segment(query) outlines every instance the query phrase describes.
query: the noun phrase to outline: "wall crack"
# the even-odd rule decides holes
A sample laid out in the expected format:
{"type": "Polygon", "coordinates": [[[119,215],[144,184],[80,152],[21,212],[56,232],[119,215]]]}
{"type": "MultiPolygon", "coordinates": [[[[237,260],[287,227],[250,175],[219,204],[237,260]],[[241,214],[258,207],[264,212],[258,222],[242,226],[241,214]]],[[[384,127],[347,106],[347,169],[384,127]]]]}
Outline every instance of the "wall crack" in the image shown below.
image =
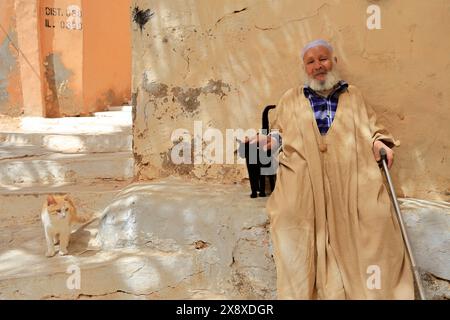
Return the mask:
{"type": "Polygon", "coordinates": [[[246,7],[239,10],[236,10],[231,13],[227,14],[220,18],[216,21],[215,26],[216,26],[226,18],[235,14],[238,14],[248,10],[248,7],[246,7]]]}

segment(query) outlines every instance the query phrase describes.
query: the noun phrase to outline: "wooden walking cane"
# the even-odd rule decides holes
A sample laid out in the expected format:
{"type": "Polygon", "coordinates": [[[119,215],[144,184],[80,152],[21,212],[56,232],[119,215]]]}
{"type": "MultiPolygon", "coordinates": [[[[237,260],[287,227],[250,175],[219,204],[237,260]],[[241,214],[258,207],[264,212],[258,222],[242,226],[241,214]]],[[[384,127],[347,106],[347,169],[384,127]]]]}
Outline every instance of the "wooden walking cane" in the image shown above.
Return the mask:
{"type": "Polygon", "coordinates": [[[387,157],[386,150],[382,148],[380,151],[381,165],[385,174],[390,190],[391,196],[394,206],[399,224],[400,224],[402,234],[404,242],[405,243],[410,260],[414,275],[415,281],[416,281],[421,301],[422,300],[426,300],[418,268],[415,262],[405,226],[403,220],[392,181],[389,172],[387,164],[387,157]]]}

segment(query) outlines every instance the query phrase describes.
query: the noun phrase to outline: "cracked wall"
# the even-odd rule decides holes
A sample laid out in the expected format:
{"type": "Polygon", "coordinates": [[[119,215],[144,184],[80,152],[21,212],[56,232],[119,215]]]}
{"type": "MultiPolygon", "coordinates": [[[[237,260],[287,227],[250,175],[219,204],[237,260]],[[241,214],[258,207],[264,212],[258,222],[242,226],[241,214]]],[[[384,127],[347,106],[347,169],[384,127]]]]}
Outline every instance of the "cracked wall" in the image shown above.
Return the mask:
{"type": "Polygon", "coordinates": [[[165,1],[135,0],[131,4],[135,14],[132,19],[133,54],[134,132],[134,152],[137,160],[136,173],[138,179],[145,180],[175,175],[191,179],[223,181],[229,183],[242,181],[247,175],[244,165],[219,165],[214,164],[192,165],[179,170],[167,162],[167,155],[173,147],[172,132],[178,128],[185,128],[193,135],[194,121],[203,121],[203,133],[209,126],[222,130],[240,128],[261,128],[261,114],[264,106],[277,103],[284,91],[301,83],[299,52],[305,43],[316,38],[326,38],[334,45],[340,71],[344,79],[360,88],[378,115],[380,120],[403,143],[396,151],[396,164],[392,172],[398,194],[405,197],[449,200],[448,136],[449,68],[448,54],[450,47],[446,33],[450,28],[450,23],[447,17],[450,3],[444,0],[427,3],[417,0],[409,1],[407,6],[401,1],[301,1],[295,0],[271,1],[250,0],[226,1],[165,1]],[[368,17],[367,8],[371,3],[381,6],[382,30],[368,30],[366,23],[368,17]]]}

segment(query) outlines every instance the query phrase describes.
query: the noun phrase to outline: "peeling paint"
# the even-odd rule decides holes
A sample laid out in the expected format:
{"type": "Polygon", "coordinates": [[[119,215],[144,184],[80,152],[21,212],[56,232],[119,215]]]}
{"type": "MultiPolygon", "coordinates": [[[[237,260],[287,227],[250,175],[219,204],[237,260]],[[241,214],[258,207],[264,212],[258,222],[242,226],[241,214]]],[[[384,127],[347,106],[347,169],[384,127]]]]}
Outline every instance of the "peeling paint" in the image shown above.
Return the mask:
{"type": "MultiPolygon", "coordinates": [[[[173,147],[178,143],[181,143],[178,141],[173,143],[175,144],[166,152],[159,153],[162,161],[162,168],[172,174],[177,174],[183,176],[190,176],[194,170],[195,168],[194,164],[193,163],[189,164],[174,164],[171,159],[171,155],[173,147]]],[[[194,148],[191,148],[191,154],[187,156],[191,158],[189,159],[194,159],[194,148]]],[[[192,139],[191,142],[191,146],[195,145],[194,144],[194,139],[192,139]]]]}
{"type": "MultiPolygon", "coordinates": [[[[136,120],[137,101],[139,94],[139,88],[137,88],[136,92],[133,92],[131,97],[132,103],[132,117],[133,127],[135,126],[136,120]]],[[[134,142],[134,139],[133,140],[134,142]]]]}
{"type": "Polygon", "coordinates": [[[147,164],[143,163],[143,155],[136,152],[133,152],[134,158],[136,163],[141,165],[145,165],[147,164]]]}
{"type": "Polygon", "coordinates": [[[101,106],[111,106],[119,104],[123,102],[124,101],[120,101],[118,96],[117,96],[115,91],[112,89],[110,89],[103,93],[100,98],[97,99],[96,104],[96,105],[101,106]]]}
{"type": "Polygon", "coordinates": [[[151,163],[147,160],[144,161],[144,158],[146,156],[135,151],[133,151],[133,155],[135,160],[135,165],[134,169],[135,173],[134,177],[136,180],[134,181],[144,178],[144,179],[148,179],[148,177],[144,175],[143,174],[143,173],[149,165],[151,163]]]}
{"type": "Polygon", "coordinates": [[[52,80],[56,86],[58,94],[63,94],[66,88],[62,85],[67,83],[69,79],[73,74],[73,72],[66,68],[63,63],[60,55],[58,54],[50,53],[46,58],[44,63],[46,71],[53,71],[54,73],[51,77],[47,77],[47,80],[52,80]]]}
{"type": "Polygon", "coordinates": [[[16,59],[12,53],[10,47],[10,41],[9,37],[15,39],[17,35],[13,32],[10,32],[8,37],[5,38],[0,46],[0,102],[8,101],[9,97],[8,89],[9,83],[9,76],[12,71],[16,68],[17,63],[16,59]]]}
{"type": "Polygon", "coordinates": [[[225,90],[229,93],[231,90],[231,86],[225,83],[221,80],[214,80],[210,79],[206,86],[199,88],[189,88],[185,89],[180,87],[175,87],[170,90],[173,95],[172,101],[177,101],[183,108],[187,112],[193,114],[198,113],[200,105],[200,101],[198,99],[201,94],[214,94],[218,96],[222,99],[228,95],[225,90]]]}
{"type": "Polygon", "coordinates": [[[144,83],[144,89],[149,93],[152,98],[156,98],[157,99],[167,97],[168,93],[168,87],[166,84],[151,82],[153,83],[144,83]]]}
{"type": "Polygon", "coordinates": [[[174,87],[171,91],[178,102],[178,103],[184,107],[185,111],[189,112],[190,113],[197,113],[200,105],[198,98],[202,92],[202,88],[190,88],[186,90],[182,88],[178,87],[174,87]]]}
{"type": "MultiPolygon", "coordinates": [[[[206,95],[211,94],[217,95],[221,99],[227,96],[227,93],[231,92],[231,86],[225,83],[221,80],[216,80],[210,79],[205,86],[198,88],[183,88],[179,86],[171,87],[165,83],[161,83],[156,80],[157,76],[153,74],[153,70],[147,69],[142,74],[142,88],[149,94],[148,98],[151,102],[162,98],[162,104],[169,103],[169,98],[172,103],[177,103],[183,108],[183,113],[187,113],[192,115],[199,113],[200,102],[198,98],[202,94],[206,95]]],[[[155,119],[161,119],[161,116],[153,115],[155,119]]],[[[157,110],[156,104],[154,110],[157,110]]]]}
{"type": "Polygon", "coordinates": [[[74,95],[68,85],[70,78],[74,73],[65,67],[59,54],[52,53],[47,55],[44,61],[45,71],[45,76],[48,87],[48,92],[45,97],[47,108],[46,115],[50,117],[56,117],[60,116],[60,100],[69,98],[74,95]]]}
{"type": "Polygon", "coordinates": [[[207,242],[202,240],[197,240],[199,241],[195,241],[194,244],[195,249],[200,250],[204,249],[210,246],[211,244],[207,242]]]}
{"type": "Polygon", "coordinates": [[[152,79],[153,76],[151,71],[149,70],[148,70],[143,73],[142,78],[143,76],[143,82],[142,86],[145,91],[149,93],[151,98],[157,99],[167,97],[168,93],[168,86],[165,84],[156,82],[156,81],[152,79]]]}
{"type": "Polygon", "coordinates": [[[202,88],[202,92],[205,94],[214,94],[218,95],[222,98],[223,98],[227,95],[224,91],[224,89],[228,89],[228,94],[231,90],[231,86],[228,84],[222,82],[222,80],[216,80],[216,81],[211,79],[206,86],[202,88]]]}

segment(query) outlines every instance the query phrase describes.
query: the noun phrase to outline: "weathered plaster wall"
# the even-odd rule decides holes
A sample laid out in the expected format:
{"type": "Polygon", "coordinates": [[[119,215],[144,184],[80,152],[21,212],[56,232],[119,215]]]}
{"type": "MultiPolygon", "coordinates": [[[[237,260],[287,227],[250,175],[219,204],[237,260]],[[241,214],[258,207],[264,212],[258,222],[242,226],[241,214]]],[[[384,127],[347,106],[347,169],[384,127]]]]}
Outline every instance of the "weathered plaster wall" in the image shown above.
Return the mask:
{"type": "Polygon", "coordinates": [[[15,9],[15,0],[3,0],[1,5],[0,16],[0,113],[3,114],[20,115],[23,111],[23,102],[21,94],[20,72],[19,63],[19,53],[17,49],[17,37],[15,9]]]}
{"type": "Polygon", "coordinates": [[[450,46],[448,39],[450,2],[443,0],[427,1],[373,1],[225,0],[217,1],[199,0],[181,1],[133,0],[134,15],[132,19],[133,49],[134,145],[137,178],[144,180],[170,175],[176,175],[204,180],[212,179],[227,182],[236,182],[245,177],[245,167],[241,165],[175,165],[170,162],[169,154],[172,147],[171,134],[176,128],[185,128],[193,135],[194,120],[203,120],[203,132],[209,127],[219,128],[225,134],[225,128],[259,128],[263,106],[276,103],[284,91],[301,83],[299,53],[305,43],[318,37],[330,40],[335,47],[341,73],[346,80],[360,87],[382,121],[402,142],[402,147],[396,150],[396,165],[393,171],[399,195],[432,199],[449,199],[448,139],[450,64],[448,57],[450,46]],[[376,3],[381,9],[381,30],[368,30],[366,23],[368,16],[367,7],[376,3]]]}

